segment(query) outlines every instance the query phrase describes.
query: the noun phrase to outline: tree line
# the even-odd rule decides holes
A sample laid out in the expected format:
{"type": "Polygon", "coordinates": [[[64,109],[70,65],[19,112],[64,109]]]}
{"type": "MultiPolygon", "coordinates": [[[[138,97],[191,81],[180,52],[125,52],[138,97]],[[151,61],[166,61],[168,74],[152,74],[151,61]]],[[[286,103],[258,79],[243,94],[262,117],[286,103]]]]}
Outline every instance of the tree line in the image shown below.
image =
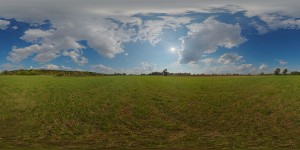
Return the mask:
{"type": "MultiPolygon", "coordinates": [[[[276,68],[274,71],[274,75],[288,75],[288,70],[289,69],[283,69],[282,73],[280,68],[276,68]]],[[[289,73],[291,75],[300,75],[300,72],[298,71],[293,71],[289,73]]]]}
{"type": "MultiPolygon", "coordinates": [[[[28,70],[20,69],[22,70],[18,70],[8,71],[6,70],[2,72],[0,72],[0,75],[41,75],[60,76],[125,76],[128,74],[124,73],[114,73],[108,74],[100,73],[85,71],[76,71],[56,70],[52,70],[36,69],[32,69],[28,70]]],[[[218,74],[214,73],[208,74],[201,73],[203,74],[193,74],[185,72],[183,73],[171,73],[166,69],[165,68],[162,72],[158,72],[158,71],[147,74],[143,73],[139,75],[144,75],[157,76],[155,75],[162,76],[251,76],[251,74],[250,73],[246,74],[242,74],[232,73],[234,74],[229,73],[223,74],[225,73],[218,74]]],[[[289,69],[283,69],[282,72],[280,68],[276,68],[274,71],[273,75],[288,75],[288,70],[289,69]]],[[[294,71],[289,73],[291,75],[300,75],[300,72],[296,71],[294,71]]],[[[272,75],[272,73],[266,74],[262,73],[258,74],[261,75],[272,75]]],[[[134,74],[130,74],[128,75],[132,75],[134,74]]]]}
{"type": "Polygon", "coordinates": [[[22,70],[18,70],[8,71],[6,70],[0,73],[2,75],[42,75],[59,76],[102,76],[106,74],[104,74],[99,73],[84,71],[75,71],[57,70],[52,70],[36,69],[32,69],[28,70],[20,69],[22,70]]]}

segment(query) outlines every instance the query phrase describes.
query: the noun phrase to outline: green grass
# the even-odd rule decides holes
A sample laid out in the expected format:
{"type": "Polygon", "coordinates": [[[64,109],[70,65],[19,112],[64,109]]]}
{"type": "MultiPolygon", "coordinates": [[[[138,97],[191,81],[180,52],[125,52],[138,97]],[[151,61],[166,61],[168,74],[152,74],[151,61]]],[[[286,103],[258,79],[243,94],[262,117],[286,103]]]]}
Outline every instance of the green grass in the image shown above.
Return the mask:
{"type": "Polygon", "coordinates": [[[70,148],[74,147],[81,148],[116,148],[120,147],[139,148],[149,147],[154,148],[251,148],[300,148],[300,76],[268,76],[238,77],[180,77],[126,76],[104,77],[61,77],[39,76],[0,76],[0,148],[31,148],[35,147],[44,148],[59,147],[70,148]]]}

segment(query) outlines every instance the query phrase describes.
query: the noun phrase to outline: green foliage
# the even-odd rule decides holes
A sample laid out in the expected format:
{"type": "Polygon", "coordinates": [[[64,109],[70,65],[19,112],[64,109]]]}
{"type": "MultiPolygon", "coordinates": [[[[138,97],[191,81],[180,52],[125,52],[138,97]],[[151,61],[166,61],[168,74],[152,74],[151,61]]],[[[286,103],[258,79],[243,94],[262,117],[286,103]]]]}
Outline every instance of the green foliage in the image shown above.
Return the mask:
{"type": "Polygon", "coordinates": [[[283,75],[287,75],[288,70],[286,69],[284,69],[282,73],[283,75]]]}
{"type": "Polygon", "coordinates": [[[6,71],[5,71],[1,74],[6,75],[41,75],[58,76],[103,76],[104,74],[92,72],[78,71],[74,71],[56,70],[25,70],[21,69],[23,70],[6,71]]]}
{"type": "Polygon", "coordinates": [[[168,69],[164,69],[162,73],[163,73],[164,76],[166,76],[170,73],[166,70],[168,69]]]}
{"type": "Polygon", "coordinates": [[[0,76],[0,149],[15,149],[14,146],[19,146],[23,149],[32,146],[67,148],[90,149],[102,149],[123,147],[130,149],[154,148],[161,149],[172,149],[178,147],[185,149],[230,149],[234,148],[241,149],[266,149],[287,148],[300,149],[300,143],[300,85],[300,76],[245,76],[215,77],[140,76],[69,77],[57,78],[50,76],[0,76]]]}
{"type": "Polygon", "coordinates": [[[280,73],[280,68],[276,68],[278,69],[275,69],[274,74],[275,75],[279,75],[280,73]]]}
{"type": "Polygon", "coordinates": [[[153,72],[148,75],[163,75],[163,73],[161,72],[153,72]]]}
{"type": "Polygon", "coordinates": [[[292,75],[300,75],[300,72],[296,71],[294,71],[289,73],[292,75]]]}

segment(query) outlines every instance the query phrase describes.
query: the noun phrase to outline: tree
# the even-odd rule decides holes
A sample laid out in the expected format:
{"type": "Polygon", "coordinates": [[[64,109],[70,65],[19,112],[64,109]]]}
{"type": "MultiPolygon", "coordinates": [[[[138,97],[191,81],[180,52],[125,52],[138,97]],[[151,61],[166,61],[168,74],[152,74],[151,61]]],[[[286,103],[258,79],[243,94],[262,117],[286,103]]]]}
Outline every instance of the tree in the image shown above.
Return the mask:
{"type": "Polygon", "coordinates": [[[280,73],[280,68],[278,68],[274,71],[274,75],[279,75],[280,73]]]}
{"type": "Polygon", "coordinates": [[[164,76],[167,76],[169,74],[167,70],[168,69],[164,69],[162,73],[163,73],[164,76]]]}
{"type": "Polygon", "coordinates": [[[300,72],[296,71],[294,71],[289,73],[292,75],[300,75],[300,72]]]}
{"type": "Polygon", "coordinates": [[[9,73],[9,71],[5,70],[3,72],[4,75],[8,75],[9,73]]]}
{"type": "Polygon", "coordinates": [[[282,73],[284,75],[286,75],[288,71],[287,69],[284,69],[282,73]]]}

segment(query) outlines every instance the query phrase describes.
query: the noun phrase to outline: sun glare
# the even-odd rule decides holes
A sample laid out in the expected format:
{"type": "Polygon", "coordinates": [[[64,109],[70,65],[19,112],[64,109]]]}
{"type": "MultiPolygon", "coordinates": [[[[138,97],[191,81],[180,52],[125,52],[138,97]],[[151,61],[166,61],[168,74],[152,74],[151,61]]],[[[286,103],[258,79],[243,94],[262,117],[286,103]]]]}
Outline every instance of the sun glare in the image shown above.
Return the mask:
{"type": "Polygon", "coordinates": [[[171,46],[170,51],[175,52],[176,49],[173,47],[172,48],[171,46]]]}

